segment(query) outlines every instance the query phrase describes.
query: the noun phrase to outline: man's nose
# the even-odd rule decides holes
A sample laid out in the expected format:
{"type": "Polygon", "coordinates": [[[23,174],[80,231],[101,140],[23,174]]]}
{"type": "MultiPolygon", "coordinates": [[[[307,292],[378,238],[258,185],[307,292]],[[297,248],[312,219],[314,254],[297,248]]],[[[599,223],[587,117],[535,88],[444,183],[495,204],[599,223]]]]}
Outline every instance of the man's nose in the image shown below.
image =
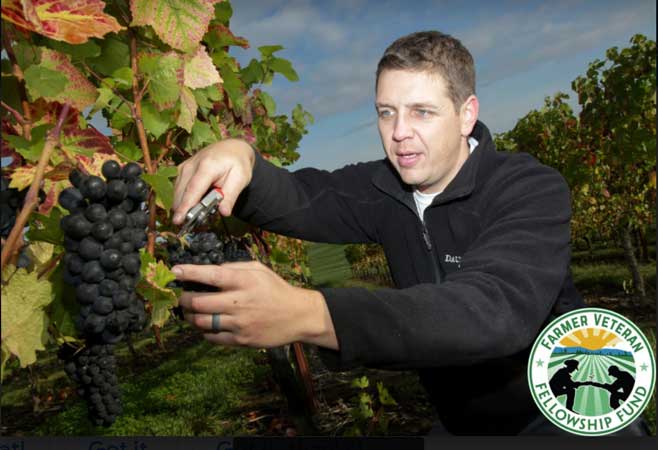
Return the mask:
{"type": "Polygon", "coordinates": [[[401,141],[408,138],[412,136],[413,132],[411,127],[408,122],[403,116],[403,114],[398,114],[396,118],[393,133],[393,139],[396,141],[401,141]]]}

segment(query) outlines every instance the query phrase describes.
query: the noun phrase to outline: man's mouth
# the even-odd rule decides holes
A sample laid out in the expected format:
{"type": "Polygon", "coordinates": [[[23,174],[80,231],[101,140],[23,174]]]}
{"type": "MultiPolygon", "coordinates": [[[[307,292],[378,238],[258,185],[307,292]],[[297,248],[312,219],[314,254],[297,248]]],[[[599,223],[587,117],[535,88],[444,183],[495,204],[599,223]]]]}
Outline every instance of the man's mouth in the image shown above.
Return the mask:
{"type": "Polygon", "coordinates": [[[421,156],[421,153],[404,152],[396,153],[397,162],[400,167],[407,168],[413,167],[417,163],[421,156]]]}

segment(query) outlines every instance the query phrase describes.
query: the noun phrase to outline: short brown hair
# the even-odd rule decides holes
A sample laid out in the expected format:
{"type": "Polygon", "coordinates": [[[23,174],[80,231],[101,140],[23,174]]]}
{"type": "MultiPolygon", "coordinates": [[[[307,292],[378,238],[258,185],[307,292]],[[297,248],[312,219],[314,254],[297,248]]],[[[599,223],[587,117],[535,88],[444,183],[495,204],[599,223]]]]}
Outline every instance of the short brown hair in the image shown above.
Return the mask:
{"type": "Polygon", "coordinates": [[[422,31],[403,36],[391,44],[385,51],[378,64],[376,75],[376,89],[381,72],[388,69],[399,70],[424,71],[438,73],[447,84],[448,94],[457,112],[462,104],[469,96],[475,94],[475,75],[474,62],[471,54],[458,40],[449,35],[436,31],[422,31]]]}

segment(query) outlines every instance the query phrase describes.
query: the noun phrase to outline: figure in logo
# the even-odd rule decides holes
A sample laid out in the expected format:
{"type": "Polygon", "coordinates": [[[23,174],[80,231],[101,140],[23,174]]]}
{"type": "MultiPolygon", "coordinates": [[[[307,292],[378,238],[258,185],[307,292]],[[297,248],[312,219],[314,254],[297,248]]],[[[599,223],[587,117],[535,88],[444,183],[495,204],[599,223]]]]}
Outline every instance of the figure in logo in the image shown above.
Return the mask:
{"type": "Polygon", "coordinates": [[[634,377],[628,372],[621,370],[615,364],[608,367],[608,374],[616,379],[613,383],[606,384],[591,382],[585,384],[609,390],[610,394],[609,402],[610,406],[613,410],[619,407],[621,401],[625,401],[629,396],[635,383],[634,377]]]}
{"type": "Polygon", "coordinates": [[[565,406],[570,411],[575,412],[573,408],[576,389],[581,386],[588,384],[573,381],[571,377],[573,372],[575,372],[578,368],[579,362],[574,359],[570,359],[564,362],[564,366],[554,373],[549,382],[550,389],[556,398],[561,395],[566,395],[567,397],[565,406]]]}

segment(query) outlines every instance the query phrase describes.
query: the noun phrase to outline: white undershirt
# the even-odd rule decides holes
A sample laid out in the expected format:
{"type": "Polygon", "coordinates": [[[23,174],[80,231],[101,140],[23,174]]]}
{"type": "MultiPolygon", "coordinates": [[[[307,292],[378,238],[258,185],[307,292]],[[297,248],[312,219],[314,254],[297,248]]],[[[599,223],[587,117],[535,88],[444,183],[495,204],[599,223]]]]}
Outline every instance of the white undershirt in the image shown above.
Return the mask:
{"type": "MultiPolygon", "coordinates": [[[[440,192],[428,194],[421,193],[416,189],[414,189],[413,195],[417,210],[420,218],[424,221],[424,212],[427,207],[431,204],[433,200],[440,192]]],[[[468,137],[469,151],[470,155],[478,145],[478,141],[472,137],[468,137]]]]}

